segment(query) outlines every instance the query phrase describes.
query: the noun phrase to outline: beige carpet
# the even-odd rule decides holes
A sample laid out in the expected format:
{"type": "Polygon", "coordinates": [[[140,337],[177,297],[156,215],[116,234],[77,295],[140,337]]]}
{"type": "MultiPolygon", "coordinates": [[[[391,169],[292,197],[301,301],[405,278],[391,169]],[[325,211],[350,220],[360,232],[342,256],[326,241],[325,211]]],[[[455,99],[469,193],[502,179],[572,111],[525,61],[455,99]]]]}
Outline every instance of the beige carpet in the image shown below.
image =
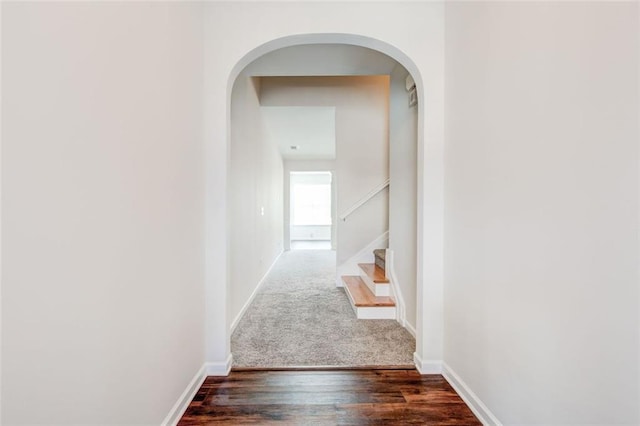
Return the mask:
{"type": "Polygon", "coordinates": [[[297,250],[284,253],[269,275],[232,335],[231,344],[235,367],[343,366],[412,365],[416,342],[411,335],[394,320],[357,320],[343,289],[335,287],[335,252],[320,250],[297,250]]]}

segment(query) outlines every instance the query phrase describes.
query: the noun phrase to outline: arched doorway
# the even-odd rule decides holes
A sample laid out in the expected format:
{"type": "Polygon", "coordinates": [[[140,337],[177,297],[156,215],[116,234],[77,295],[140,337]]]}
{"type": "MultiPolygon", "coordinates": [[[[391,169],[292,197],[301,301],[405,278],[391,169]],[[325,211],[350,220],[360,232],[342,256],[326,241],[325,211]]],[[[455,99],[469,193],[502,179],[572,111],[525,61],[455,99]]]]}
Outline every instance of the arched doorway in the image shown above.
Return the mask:
{"type": "MultiPolygon", "coordinates": [[[[417,217],[417,257],[416,300],[406,302],[416,304],[416,365],[421,372],[439,372],[440,367],[442,336],[442,287],[441,264],[442,249],[441,242],[441,218],[437,214],[429,216],[441,206],[441,190],[437,187],[442,184],[437,179],[432,190],[425,188],[426,175],[437,175],[441,179],[442,169],[433,168],[425,173],[424,120],[424,111],[418,114],[417,144],[418,148],[417,217]],[[433,255],[430,262],[440,263],[440,268],[425,270],[423,259],[429,254],[433,255]],[[425,319],[425,305],[433,309],[428,311],[429,321],[425,319]],[[436,296],[429,300],[425,297],[428,293],[436,296]],[[427,241],[426,234],[432,234],[433,238],[427,241]],[[429,203],[427,198],[434,198],[435,202],[429,203]],[[422,361],[435,358],[435,362],[422,361]]],[[[226,105],[226,146],[223,152],[227,153],[231,137],[229,130],[231,97],[233,85],[240,72],[248,65],[265,54],[282,48],[308,44],[342,44],[359,46],[378,51],[392,58],[405,67],[411,74],[415,82],[418,99],[424,99],[424,85],[420,71],[414,62],[400,50],[393,46],[373,38],[351,34],[302,34],[279,38],[260,45],[246,53],[233,67],[227,80],[226,105]]],[[[215,288],[210,278],[208,281],[208,321],[218,319],[215,324],[211,323],[208,328],[213,329],[215,333],[207,334],[207,358],[221,359],[220,352],[226,353],[226,363],[214,363],[215,367],[210,369],[210,373],[228,370],[231,364],[231,357],[229,348],[230,334],[228,315],[223,311],[223,326],[219,321],[221,317],[220,313],[210,314],[210,310],[214,309],[209,302],[217,294],[224,293],[224,299],[228,300],[226,268],[223,275],[224,283],[219,282],[215,288]],[[214,351],[219,356],[211,356],[214,351]]],[[[209,245],[220,247],[220,242],[209,245]]],[[[225,186],[225,198],[229,194],[225,186]]],[[[441,163],[441,159],[436,159],[435,163],[441,163]]],[[[435,152],[437,157],[442,152],[435,152]]]]}

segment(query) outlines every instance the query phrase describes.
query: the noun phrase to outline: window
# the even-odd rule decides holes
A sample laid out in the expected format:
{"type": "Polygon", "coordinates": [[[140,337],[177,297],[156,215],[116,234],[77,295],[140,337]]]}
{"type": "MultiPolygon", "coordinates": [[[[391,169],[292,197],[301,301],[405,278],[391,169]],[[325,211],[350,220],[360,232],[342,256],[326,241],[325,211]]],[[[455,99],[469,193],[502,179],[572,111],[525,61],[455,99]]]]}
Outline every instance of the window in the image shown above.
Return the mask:
{"type": "Polygon", "coordinates": [[[294,199],[292,224],[296,226],[323,225],[331,225],[331,184],[317,184],[297,183],[293,185],[292,200],[294,199]]]}

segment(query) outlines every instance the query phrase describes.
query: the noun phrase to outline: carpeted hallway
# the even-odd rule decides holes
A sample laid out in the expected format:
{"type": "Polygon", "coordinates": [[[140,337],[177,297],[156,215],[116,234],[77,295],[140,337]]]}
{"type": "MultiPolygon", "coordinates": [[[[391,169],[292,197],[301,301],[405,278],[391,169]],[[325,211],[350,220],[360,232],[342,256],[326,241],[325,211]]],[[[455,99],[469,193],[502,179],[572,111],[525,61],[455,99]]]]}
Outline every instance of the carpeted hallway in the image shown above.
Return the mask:
{"type": "Polygon", "coordinates": [[[232,335],[231,344],[235,367],[337,366],[413,365],[414,338],[394,320],[357,320],[346,295],[342,289],[335,286],[335,252],[327,250],[295,250],[286,252],[280,258],[232,335]]]}

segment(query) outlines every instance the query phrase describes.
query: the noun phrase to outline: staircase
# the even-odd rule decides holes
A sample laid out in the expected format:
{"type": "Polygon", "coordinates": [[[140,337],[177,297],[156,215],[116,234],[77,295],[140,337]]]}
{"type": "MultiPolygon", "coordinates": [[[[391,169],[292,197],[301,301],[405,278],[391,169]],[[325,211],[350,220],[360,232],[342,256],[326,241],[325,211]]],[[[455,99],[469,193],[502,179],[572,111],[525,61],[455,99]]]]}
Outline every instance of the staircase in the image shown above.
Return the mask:
{"type": "Polygon", "coordinates": [[[386,277],[385,264],[386,249],[374,250],[374,263],[359,263],[360,276],[341,276],[345,290],[358,319],[396,319],[396,305],[392,295],[390,280],[386,277]]]}

